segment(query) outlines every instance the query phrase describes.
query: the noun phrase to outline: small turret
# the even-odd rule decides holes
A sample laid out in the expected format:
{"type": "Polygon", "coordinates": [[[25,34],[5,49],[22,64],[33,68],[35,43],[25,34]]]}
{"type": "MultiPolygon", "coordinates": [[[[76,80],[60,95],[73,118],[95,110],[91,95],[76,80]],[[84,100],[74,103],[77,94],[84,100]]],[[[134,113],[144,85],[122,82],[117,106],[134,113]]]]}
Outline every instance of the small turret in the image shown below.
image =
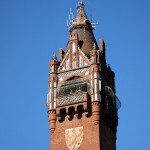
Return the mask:
{"type": "Polygon", "coordinates": [[[57,59],[56,54],[53,54],[53,56],[49,64],[50,66],[50,73],[56,73],[58,68],[59,62],[57,59]]]}
{"type": "Polygon", "coordinates": [[[56,126],[56,96],[57,80],[57,70],[59,65],[59,61],[57,59],[56,54],[53,54],[53,56],[49,64],[50,68],[50,74],[48,82],[49,82],[48,90],[47,99],[48,113],[48,117],[50,125],[50,131],[52,134],[55,130],[56,126]]]}
{"type": "Polygon", "coordinates": [[[99,64],[100,62],[100,51],[96,49],[96,44],[94,42],[93,46],[93,50],[91,51],[90,52],[90,57],[91,63],[95,63],[99,64]]]}

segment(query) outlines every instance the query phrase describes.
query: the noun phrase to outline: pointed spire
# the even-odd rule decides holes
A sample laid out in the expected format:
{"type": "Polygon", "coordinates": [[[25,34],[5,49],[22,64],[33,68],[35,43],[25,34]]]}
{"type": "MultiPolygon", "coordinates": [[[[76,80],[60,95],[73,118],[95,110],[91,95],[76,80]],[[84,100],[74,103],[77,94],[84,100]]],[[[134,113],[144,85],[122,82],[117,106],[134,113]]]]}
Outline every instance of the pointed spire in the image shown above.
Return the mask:
{"type": "Polygon", "coordinates": [[[81,2],[78,7],[78,10],[76,20],[77,25],[78,24],[82,24],[88,19],[84,9],[84,5],[82,1],[81,2]]]}
{"type": "MultiPolygon", "coordinates": [[[[80,1],[80,2],[77,7],[77,14],[76,19],[72,21],[72,24],[70,28],[69,29],[70,38],[69,41],[72,41],[73,38],[71,38],[75,36],[73,35],[77,35],[78,37],[78,46],[83,50],[81,51],[85,52],[93,50],[93,48],[94,42],[95,44],[94,48],[97,50],[99,49],[98,46],[98,45],[94,36],[93,31],[94,27],[93,29],[92,24],[90,20],[88,20],[88,18],[84,9],[84,6],[83,1],[80,1]]],[[[71,42],[68,42],[66,50],[71,49],[71,42]]]]}

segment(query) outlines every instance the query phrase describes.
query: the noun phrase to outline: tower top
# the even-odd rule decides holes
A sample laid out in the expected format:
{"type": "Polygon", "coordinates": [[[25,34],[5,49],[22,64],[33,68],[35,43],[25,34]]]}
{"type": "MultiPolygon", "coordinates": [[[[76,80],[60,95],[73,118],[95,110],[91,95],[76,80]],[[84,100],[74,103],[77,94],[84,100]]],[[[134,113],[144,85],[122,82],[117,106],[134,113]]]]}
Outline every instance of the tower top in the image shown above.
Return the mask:
{"type": "Polygon", "coordinates": [[[83,24],[84,22],[84,21],[88,20],[87,16],[84,9],[84,5],[82,1],[81,2],[78,6],[77,8],[78,10],[77,11],[76,24],[83,24]]]}
{"type": "MultiPolygon", "coordinates": [[[[74,38],[71,38],[75,35],[77,35],[79,43],[79,45],[78,45],[82,50],[84,52],[88,52],[92,50],[93,50],[93,45],[95,45],[95,49],[97,49],[98,51],[99,48],[93,33],[94,28],[92,27],[92,23],[88,18],[85,11],[83,1],[82,1],[78,4],[77,9],[77,14],[75,19],[72,19],[71,24],[69,24],[69,30],[70,38],[66,48],[67,50],[70,49],[71,45],[70,47],[70,41],[74,38]]],[[[72,17],[72,12],[70,14],[72,17]]],[[[69,18],[70,20],[70,15],[69,18]]]]}
{"type": "MultiPolygon", "coordinates": [[[[80,26],[82,25],[83,27],[83,25],[87,27],[90,27],[92,31],[94,28],[92,28],[92,24],[90,20],[89,21],[85,11],[83,2],[82,0],[79,4],[78,2],[77,9],[77,14],[75,19],[72,18],[72,22],[70,30],[74,27],[81,25],[80,26]]],[[[70,14],[72,14],[71,12],[70,14]]]]}

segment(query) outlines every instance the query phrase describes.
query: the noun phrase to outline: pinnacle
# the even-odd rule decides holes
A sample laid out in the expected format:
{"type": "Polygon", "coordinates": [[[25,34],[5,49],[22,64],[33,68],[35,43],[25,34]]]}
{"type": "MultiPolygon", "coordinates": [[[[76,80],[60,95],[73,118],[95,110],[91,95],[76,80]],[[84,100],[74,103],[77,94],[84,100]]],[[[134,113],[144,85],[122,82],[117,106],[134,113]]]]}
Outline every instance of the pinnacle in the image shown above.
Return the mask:
{"type": "Polygon", "coordinates": [[[78,10],[76,20],[77,25],[78,24],[82,24],[88,19],[84,9],[84,5],[82,1],[81,2],[78,7],[78,10]]]}

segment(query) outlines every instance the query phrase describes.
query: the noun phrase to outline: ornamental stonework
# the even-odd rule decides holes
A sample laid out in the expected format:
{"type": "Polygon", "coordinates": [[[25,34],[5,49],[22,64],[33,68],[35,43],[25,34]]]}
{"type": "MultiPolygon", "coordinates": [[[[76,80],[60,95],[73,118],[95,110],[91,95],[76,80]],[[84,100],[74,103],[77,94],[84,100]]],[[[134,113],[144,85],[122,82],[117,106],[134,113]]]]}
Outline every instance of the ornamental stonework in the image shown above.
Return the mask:
{"type": "Polygon", "coordinates": [[[73,128],[67,129],[65,131],[65,140],[67,145],[69,149],[70,150],[78,150],[83,140],[83,127],[75,127],[77,128],[73,128]]]}
{"type": "Polygon", "coordinates": [[[62,72],[64,73],[59,73],[58,76],[59,80],[63,79],[62,78],[62,77],[66,76],[64,77],[69,76],[75,75],[79,73],[87,73],[85,74],[89,73],[89,67],[87,67],[85,68],[79,69],[70,71],[62,72]]]}

